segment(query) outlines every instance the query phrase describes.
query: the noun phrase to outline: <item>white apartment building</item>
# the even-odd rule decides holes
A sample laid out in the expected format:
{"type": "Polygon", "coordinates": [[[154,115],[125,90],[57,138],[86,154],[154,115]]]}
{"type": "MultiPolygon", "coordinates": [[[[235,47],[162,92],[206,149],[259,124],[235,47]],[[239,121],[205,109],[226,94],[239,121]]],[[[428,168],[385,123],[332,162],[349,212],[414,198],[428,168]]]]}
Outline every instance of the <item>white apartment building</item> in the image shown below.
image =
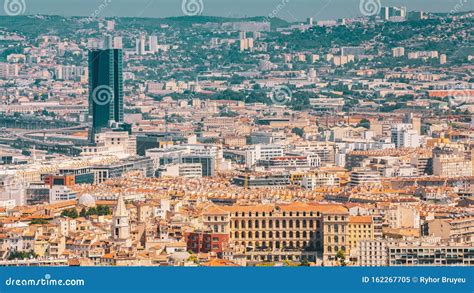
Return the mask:
{"type": "Polygon", "coordinates": [[[417,131],[413,129],[413,124],[397,124],[392,126],[391,131],[391,139],[392,143],[394,143],[397,148],[417,148],[421,146],[421,138],[417,131]]]}
{"type": "Polygon", "coordinates": [[[259,160],[267,160],[278,157],[282,157],[284,153],[283,146],[279,145],[259,145],[261,144],[253,146],[246,151],[245,156],[246,167],[251,167],[255,165],[259,160]]]}

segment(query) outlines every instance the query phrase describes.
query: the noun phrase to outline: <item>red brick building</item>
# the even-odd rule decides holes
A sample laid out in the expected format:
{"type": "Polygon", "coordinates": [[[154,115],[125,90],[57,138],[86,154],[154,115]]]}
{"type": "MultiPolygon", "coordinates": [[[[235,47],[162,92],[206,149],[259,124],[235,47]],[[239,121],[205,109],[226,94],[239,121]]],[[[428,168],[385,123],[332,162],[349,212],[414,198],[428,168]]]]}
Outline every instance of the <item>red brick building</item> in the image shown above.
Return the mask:
{"type": "Polygon", "coordinates": [[[213,252],[219,255],[228,247],[229,239],[229,235],[222,233],[215,233],[211,231],[200,231],[199,230],[192,232],[185,232],[185,238],[187,246],[187,250],[196,253],[206,253],[213,252]]]}

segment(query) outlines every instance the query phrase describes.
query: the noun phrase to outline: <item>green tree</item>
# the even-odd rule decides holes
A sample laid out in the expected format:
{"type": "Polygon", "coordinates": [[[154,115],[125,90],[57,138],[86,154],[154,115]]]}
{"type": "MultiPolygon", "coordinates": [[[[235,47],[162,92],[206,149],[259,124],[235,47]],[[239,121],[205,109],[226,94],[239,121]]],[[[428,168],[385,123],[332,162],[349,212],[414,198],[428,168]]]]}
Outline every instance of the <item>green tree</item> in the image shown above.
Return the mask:
{"type": "Polygon", "coordinates": [[[337,259],[341,267],[342,266],[346,266],[345,258],[346,260],[345,254],[343,250],[339,250],[336,255],[336,259],[337,259]]]}
{"type": "Polygon", "coordinates": [[[367,129],[371,128],[370,127],[370,121],[364,118],[358,123],[357,127],[363,127],[367,129]]]}
{"type": "Polygon", "coordinates": [[[304,135],[304,130],[300,128],[296,127],[295,126],[292,130],[292,134],[293,133],[301,137],[305,136],[304,135]]]}
{"type": "Polygon", "coordinates": [[[47,220],[43,219],[33,219],[30,223],[30,225],[38,225],[36,224],[41,225],[48,224],[49,222],[47,220]]]}
{"type": "Polygon", "coordinates": [[[74,219],[78,217],[78,214],[76,209],[74,208],[70,208],[72,209],[67,209],[62,211],[61,216],[66,217],[72,218],[74,219]]]}

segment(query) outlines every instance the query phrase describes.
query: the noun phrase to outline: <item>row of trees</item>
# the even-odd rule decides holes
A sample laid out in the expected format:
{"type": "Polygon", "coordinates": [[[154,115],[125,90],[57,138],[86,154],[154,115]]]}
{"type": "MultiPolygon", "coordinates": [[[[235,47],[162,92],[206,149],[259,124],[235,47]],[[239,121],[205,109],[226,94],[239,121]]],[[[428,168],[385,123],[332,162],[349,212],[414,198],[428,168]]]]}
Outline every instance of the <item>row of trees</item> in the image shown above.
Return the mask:
{"type": "Polygon", "coordinates": [[[84,208],[83,207],[79,214],[75,208],[67,209],[62,211],[61,216],[76,219],[74,218],[81,217],[88,217],[92,215],[96,215],[100,216],[104,215],[108,215],[112,214],[112,213],[111,209],[107,206],[103,205],[99,205],[96,207],[92,207],[88,209],[84,208]]]}
{"type": "Polygon", "coordinates": [[[11,251],[8,256],[8,260],[23,259],[30,259],[38,257],[38,255],[33,251],[32,250],[28,252],[22,251],[18,251],[14,250],[16,251],[11,251]]]}

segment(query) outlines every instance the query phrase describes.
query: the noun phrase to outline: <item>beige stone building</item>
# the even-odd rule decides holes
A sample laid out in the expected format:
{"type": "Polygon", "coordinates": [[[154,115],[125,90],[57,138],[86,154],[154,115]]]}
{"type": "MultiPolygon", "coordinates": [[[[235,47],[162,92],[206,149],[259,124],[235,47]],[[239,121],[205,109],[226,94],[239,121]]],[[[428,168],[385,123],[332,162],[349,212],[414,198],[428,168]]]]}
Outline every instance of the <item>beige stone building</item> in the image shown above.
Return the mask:
{"type": "Polygon", "coordinates": [[[309,261],[315,261],[322,258],[327,264],[332,264],[338,251],[341,250],[345,251],[347,246],[347,227],[349,215],[347,210],[343,205],[329,204],[294,203],[285,205],[234,206],[210,207],[203,213],[203,224],[218,233],[229,233],[230,245],[234,253],[243,254],[248,262],[281,261],[287,260],[292,261],[301,261],[305,259],[309,261]]]}

